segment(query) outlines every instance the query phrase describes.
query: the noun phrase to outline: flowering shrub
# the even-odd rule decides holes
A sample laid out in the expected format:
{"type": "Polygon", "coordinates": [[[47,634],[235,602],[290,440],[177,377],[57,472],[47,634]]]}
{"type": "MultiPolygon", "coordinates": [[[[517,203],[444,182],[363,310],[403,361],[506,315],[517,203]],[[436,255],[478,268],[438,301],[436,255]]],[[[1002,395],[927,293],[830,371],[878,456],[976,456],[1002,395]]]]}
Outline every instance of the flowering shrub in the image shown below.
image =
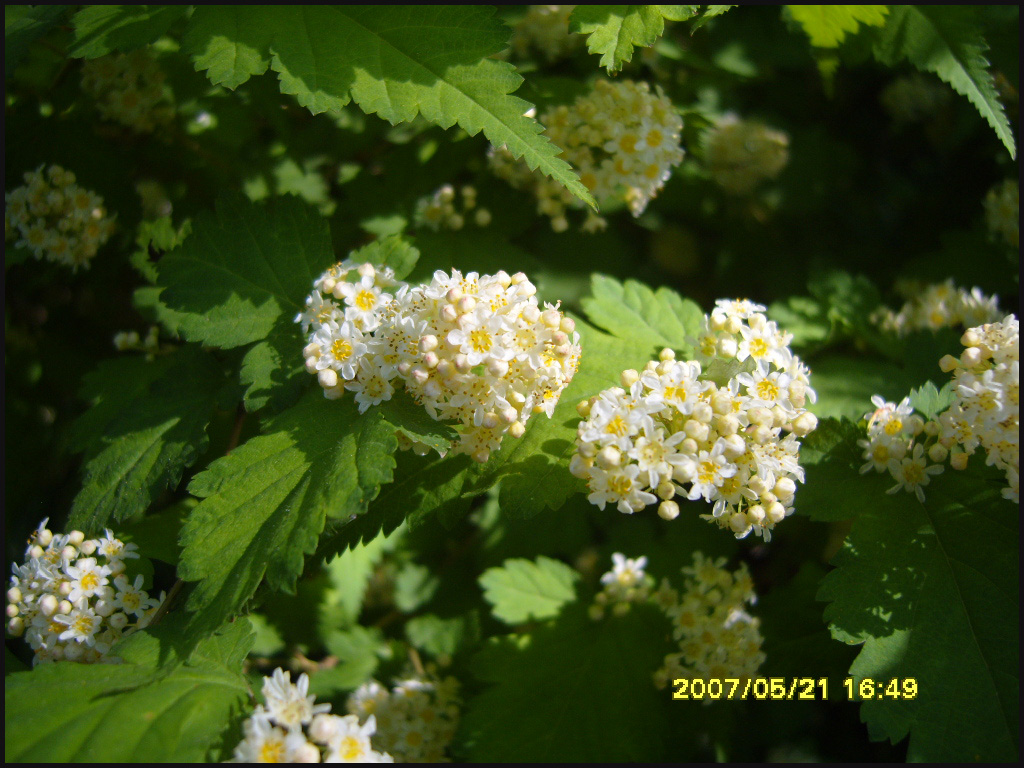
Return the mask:
{"type": "Polygon", "coordinates": [[[5,532],[8,591],[5,648],[5,756],[9,762],[977,762],[1019,762],[1019,461],[1018,14],[1016,6],[717,6],[209,5],[9,6],[5,9],[5,532]]]}

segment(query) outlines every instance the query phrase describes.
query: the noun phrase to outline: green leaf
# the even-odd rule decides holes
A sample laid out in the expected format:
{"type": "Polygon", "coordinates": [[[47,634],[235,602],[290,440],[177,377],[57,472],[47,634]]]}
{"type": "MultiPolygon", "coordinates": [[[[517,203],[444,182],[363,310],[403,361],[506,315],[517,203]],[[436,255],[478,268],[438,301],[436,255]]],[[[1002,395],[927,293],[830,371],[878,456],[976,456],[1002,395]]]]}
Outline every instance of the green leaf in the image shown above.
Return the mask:
{"type": "Polygon", "coordinates": [[[99,533],[111,520],[122,521],[141,513],[166,489],[173,489],[181,479],[182,472],[201,456],[208,443],[206,431],[223,383],[223,373],[212,358],[198,350],[186,347],[160,366],[165,372],[128,400],[113,396],[117,390],[104,392],[105,408],[112,417],[88,450],[90,457],[83,469],[83,487],[72,503],[69,524],[88,533],[99,533]]]}
{"type": "Polygon", "coordinates": [[[692,345],[686,340],[697,335],[704,313],[697,304],[664,287],[654,291],[642,283],[632,280],[621,283],[610,277],[595,273],[592,277],[592,298],[583,299],[582,304],[589,321],[620,338],[652,352],[668,346],[685,356],[692,355],[692,345]]]}
{"type": "Polygon", "coordinates": [[[332,621],[331,626],[336,629],[356,623],[362,608],[366,588],[375,567],[384,554],[385,542],[384,537],[379,537],[365,544],[353,547],[332,560],[326,567],[331,586],[325,593],[324,600],[326,610],[332,621]]]}
{"type": "Polygon", "coordinates": [[[356,625],[343,632],[334,632],[327,639],[326,643],[329,653],[337,659],[337,664],[331,668],[318,671],[310,676],[310,692],[321,700],[333,697],[340,693],[353,690],[368,680],[375,671],[380,661],[379,656],[385,644],[381,632],[377,627],[369,628],[356,625]]]}
{"type": "Polygon", "coordinates": [[[909,734],[907,761],[1016,761],[1018,747],[1019,653],[1019,514],[1016,506],[1001,498],[994,473],[947,472],[932,480],[923,505],[905,493],[901,510],[875,506],[873,497],[865,497],[864,509],[834,562],[837,568],[824,579],[817,599],[830,601],[825,612],[833,637],[847,643],[864,645],[849,672],[858,682],[866,676],[881,684],[894,679],[915,678],[918,692],[912,700],[882,698],[862,703],[861,714],[873,739],[901,740],[909,734]]]}
{"type": "Polygon", "coordinates": [[[836,48],[843,42],[848,34],[856,34],[861,25],[880,27],[884,25],[889,11],[888,7],[875,5],[787,5],[787,9],[791,15],[802,27],[809,37],[813,46],[823,48],[836,48]]]}
{"type": "Polygon", "coordinates": [[[472,611],[464,615],[451,618],[442,618],[432,613],[410,619],[405,625],[405,635],[410,644],[436,658],[446,656],[450,658],[460,651],[474,646],[480,641],[480,623],[477,611],[472,611]]]}
{"type": "Polygon", "coordinates": [[[691,18],[697,13],[697,6],[615,5],[578,5],[572,12],[569,23],[569,33],[588,34],[587,45],[590,53],[601,55],[600,64],[610,72],[621,70],[623,64],[631,60],[634,47],[651,47],[663,33],[665,19],[679,21],[691,18]]]}
{"type": "Polygon", "coordinates": [[[798,487],[795,504],[796,513],[821,521],[836,521],[856,518],[870,505],[873,509],[882,510],[889,514],[898,514],[907,502],[904,495],[890,495],[885,492],[894,482],[888,473],[877,473],[873,470],[861,475],[860,468],[867,461],[862,457],[863,449],[856,444],[858,440],[866,439],[865,431],[847,419],[839,420],[831,418],[820,422],[818,428],[804,439],[801,446],[800,463],[805,469],[805,483],[798,487]]]}
{"type": "Polygon", "coordinates": [[[947,382],[940,390],[930,381],[919,388],[910,392],[909,396],[911,406],[925,418],[929,420],[937,418],[939,414],[949,408],[957,397],[953,389],[953,381],[947,382]]]}
{"type": "Polygon", "coordinates": [[[712,19],[725,13],[735,7],[735,5],[708,5],[703,12],[693,22],[691,28],[691,35],[698,29],[702,27],[712,19]]]}
{"type": "Polygon", "coordinates": [[[409,438],[425,444],[439,452],[447,452],[458,436],[455,430],[450,426],[432,419],[423,407],[415,402],[404,390],[397,390],[391,399],[380,404],[379,409],[385,419],[409,438]]]}
{"type": "Polygon", "coordinates": [[[391,267],[395,272],[395,277],[400,280],[404,279],[413,271],[420,256],[420,251],[400,235],[390,235],[360,248],[350,253],[349,258],[358,263],[368,262],[381,266],[391,267]]]}
{"type": "Polygon", "coordinates": [[[874,55],[881,63],[891,66],[906,58],[918,69],[935,73],[962,95],[967,97],[993,129],[1014,160],[1016,156],[1016,146],[1004,106],[999,100],[985,52],[988,47],[977,25],[975,9],[964,6],[895,6],[874,48],[874,55]]]}
{"type": "Polygon", "coordinates": [[[335,261],[327,222],[315,209],[293,197],[275,198],[264,205],[252,203],[240,195],[222,195],[217,201],[215,214],[200,214],[194,221],[192,233],[178,249],[161,259],[158,265],[161,299],[172,310],[182,313],[179,326],[185,339],[225,348],[234,347],[266,339],[278,323],[288,323],[302,308],[315,278],[335,261]]]}
{"type": "Polygon", "coordinates": [[[10,78],[15,68],[28,51],[30,45],[40,37],[44,35],[58,23],[71,6],[61,5],[14,6],[6,4],[4,9],[5,17],[5,77],[10,78]]]}
{"type": "Polygon", "coordinates": [[[151,762],[155,755],[169,762],[208,762],[226,758],[220,748],[230,724],[247,704],[249,693],[240,666],[252,642],[252,630],[246,621],[236,621],[199,645],[186,660],[167,654],[166,627],[135,633],[114,649],[124,663],[88,665],[61,661],[5,678],[5,759],[10,762],[151,762]]]}
{"type": "Polygon", "coordinates": [[[540,555],[535,562],[524,559],[509,559],[501,566],[486,570],[479,579],[486,600],[492,604],[494,616],[509,624],[518,624],[531,619],[545,619],[557,616],[563,605],[576,599],[574,583],[579,577],[578,573],[563,563],[540,555]]]}
{"type": "Polygon", "coordinates": [[[482,131],[494,146],[505,146],[513,155],[558,182],[592,206],[595,202],[570,166],[558,157],[561,151],[544,136],[539,122],[524,115],[532,105],[512,94],[523,81],[510,64],[488,58],[505,47],[509,34],[490,8],[478,6],[268,6],[252,8],[197,7],[182,44],[199,70],[207,70],[212,82],[234,88],[270,66],[278,73],[282,92],[293,95],[315,114],[343,107],[352,99],[365,111],[395,124],[420,116],[446,129],[457,124],[472,136],[482,131]]]}
{"type": "Polygon", "coordinates": [[[480,679],[493,685],[465,705],[461,730],[469,762],[646,762],[666,760],[662,745],[669,727],[664,702],[668,694],[655,688],[651,678],[670,649],[667,621],[653,606],[636,606],[626,615],[593,622],[582,606],[571,606],[551,625],[542,627],[528,636],[498,638],[473,659],[473,670],[480,679]]]}
{"type": "Polygon", "coordinates": [[[246,442],[193,479],[188,490],[203,499],[188,519],[181,536],[183,550],[179,574],[185,580],[199,582],[189,598],[188,608],[196,613],[193,622],[198,631],[207,630],[235,612],[250,598],[265,575],[272,588],[291,591],[304,563],[304,556],[313,552],[328,516],[343,520],[363,513],[382,485],[391,481],[397,443],[393,428],[373,411],[360,416],[353,401],[327,401],[317,388],[308,392],[295,406],[267,421],[264,433],[246,442]]]}
{"type": "Polygon", "coordinates": [[[156,6],[140,5],[89,5],[77,12],[72,20],[74,31],[74,43],[69,52],[71,57],[92,59],[117,51],[126,52],[148,45],[166,33],[173,23],[184,16],[189,10],[187,5],[156,6]]]}
{"type": "Polygon", "coordinates": [[[267,338],[252,345],[243,357],[240,372],[240,381],[244,388],[243,403],[247,411],[254,412],[268,406],[276,412],[293,404],[301,394],[305,385],[309,383],[309,375],[304,366],[301,351],[306,342],[298,325],[289,323],[282,317],[282,322],[273,329],[267,338]]]}

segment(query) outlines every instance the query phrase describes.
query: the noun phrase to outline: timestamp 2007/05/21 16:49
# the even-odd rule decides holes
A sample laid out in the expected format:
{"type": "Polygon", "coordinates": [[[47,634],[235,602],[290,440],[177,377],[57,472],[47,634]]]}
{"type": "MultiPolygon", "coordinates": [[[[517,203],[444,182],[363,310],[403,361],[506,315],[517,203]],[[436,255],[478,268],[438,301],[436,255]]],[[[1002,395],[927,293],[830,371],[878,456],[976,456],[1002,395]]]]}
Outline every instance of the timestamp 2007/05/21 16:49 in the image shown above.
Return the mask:
{"type": "MultiPolygon", "coordinates": [[[[682,700],[777,700],[829,700],[830,688],[827,677],[757,677],[753,678],[681,678],[673,680],[673,699],[682,700]]],[[[915,678],[893,678],[886,680],[846,677],[841,686],[847,700],[911,700],[918,695],[918,684],[915,678]]]]}

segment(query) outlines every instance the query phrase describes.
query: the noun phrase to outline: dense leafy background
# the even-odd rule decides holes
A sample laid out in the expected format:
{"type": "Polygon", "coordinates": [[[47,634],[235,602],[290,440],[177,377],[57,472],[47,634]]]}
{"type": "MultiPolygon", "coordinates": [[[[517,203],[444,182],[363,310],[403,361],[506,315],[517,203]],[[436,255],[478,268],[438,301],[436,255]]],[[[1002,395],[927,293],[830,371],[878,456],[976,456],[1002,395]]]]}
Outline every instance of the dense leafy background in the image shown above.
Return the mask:
{"type": "Polygon", "coordinates": [[[120,228],[87,272],[74,273],[5,248],[5,563],[20,561],[26,534],[48,515],[52,527],[116,528],[149,555],[156,590],[183,583],[163,623],[122,643],[118,667],[53,666],[24,672],[24,644],[6,641],[5,755],[11,760],[227,759],[261,676],[279,665],[311,670],[312,691],[341,710],[346,694],[373,675],[385,682],[405,669],[412,649],[462,680],[465,709],[451,753],[456,760],[1013,760],[1018,751],[1018,516],[983,467],[934,481],[923,506],[911,494],[886,495],[887,477],[859,474],[861,419],[875,393],[932,412],[950,397],[936,361],[957,348],[958,331],[886,336],[868,318],[880,304],[898,305],[897,279],[977,286],[1017,312],[1018,254],[986,233],[981,202],[994,183],[1017,176],[1019,25],[1015,6],[578,6],[568,22],[580,45],[556,61],[502,52],[525,8],[425,7],[8,6],[5,10],[5,190],[41,163],[61,163],[104,197],[120,228]],[[574,406],[669,345],[685,356],[701,317],[717,298],[743,296],[765,303],[811,367],[821,425],[804,446],[807,481],[771,543],[736,541],[687,508],[675,522],[593,508],[568,470],[578,416],[574,406]],[[395,430],[440,447],[453,435],[403,396],[360,417],[351,401],[327,402],[302,367],[296,314],[319,271],[354,250],[358,259],[388,264],[415,282],[440,269],[523,271],[577,320],[585,355],[552,420],[537,416],[485,464],[398,451],[395,430]],[[613,552],[649,556],[651,575],[676,580],[696,549],[749,564],[758,593],[769,675],[830,678],[829,702],[674,703],[650,678],[672,646],[665,618],[643,606],[595,624],[586,612],[613,552]],[[589,196],[529,112],[571,100],[608,72],[660,86],[683,114],[685,160],[641,218],[610,210],[604,233],[554,233],[531,199],[488,174],[487,147],[500,143],[583,199],[589,196]],[[149,136],[103,121],[79,85],[83,60],[148,47],[174,90],[176,120],[149,136]],[[725,195],[704,167],[702,131],[730,111],[788,132],[791,160],[780,177],[745,198],[725,195]],[[436,233],[415,224],[416,201],[445,183],[474,185],[492,224],[436,233]],[[897,78],[917,72],[948,94],[925,120],[899,122],[883,108],[881,94],[897,78]],[[847,676],[916,677],[922,694],[914,702],[847,702],[841,680],[847,676]],[[160,325],[160,354],[115,353],[113,333],[160,325]],[[144,215],[135,183],[158,181],[172,206],[170,216],[144,215]]]}

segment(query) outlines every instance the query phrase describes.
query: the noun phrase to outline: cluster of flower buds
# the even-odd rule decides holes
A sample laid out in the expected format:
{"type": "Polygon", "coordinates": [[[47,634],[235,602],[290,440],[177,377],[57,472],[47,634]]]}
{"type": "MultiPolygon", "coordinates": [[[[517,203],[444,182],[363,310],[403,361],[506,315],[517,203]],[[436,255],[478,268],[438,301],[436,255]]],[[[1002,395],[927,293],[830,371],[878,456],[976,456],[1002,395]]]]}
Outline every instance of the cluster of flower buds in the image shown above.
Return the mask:
{"type": "Polygon", "coordinates": [[[952,373],[955,399],[950,408],[940,415],[940,445],[951,448],[954,444],[966,451],[962,459],[951,453],[951,462],[965,464],[968,456],[980,446],[986,453],[986,463],[1005,471],[1007,484],[1002,496],[1019,503],[1019,322],[1016,316],[1010,315],[1001,321],[969,329],[961,339],[965,348],[958,359],[948,355],[939,362],[942,370],[952,373]]]}
{"type": "Polygon", "coordinates": [[[923,122],[934,118],[951,102],[953,93],[949,87],[932,75],[918,72],[894,79],[881,93],[880,102],[896,124],[902,124],[923,122]]]}
{"type": "Polygon", "coordinates": [[[924,286],[910,281],[897,283],[896,288],[907,300],[898,312],[883,307],[876,311],[871,318],[881,329],[901,335],[921,330],[935,330],[952,327],[969,327],[991,322],[1001,318],[997,296],[986,296],[977,286],[970,291],[956,286],[951,278],[942,283],[924,286]]]}
{"type": "Polygon", "coordinates": [[[34,652],[33,664],[64,659],[88,663],[99,662],[119,639],[148,624],[164,596],[153,600],[143,588],[143,575],[138,575],[132,580],[126,573],[126,560],[139,557],[136,546],[117,540],[109,529],[100,539],[86,539],[81,530],[65,534],[55,534],[46,528],[47,518],[32,535],[23,564],[14,566],[7,597],[8,632],[14,636],[24,636],[34,652]]]}
{"type": "Polygon", "coordinates": [[[485,208],[477,207],[477,192],[475,187],[467,185],[456,191],[452,185],[446,183],[430,196],[417,200],[414,217],[416,224],[437,231],[441,229],[461,230],[467,221],[471,220],[479,227],[487,227],[492,219],[490,211],[485,208]]]}
{"type": "Polygon", "coordinates": [[[264,677],[262,692],[264,701],[243,724],[244,738],[236,747],[231,762],[247,763],[258,762],[307,763],[326,762],[339,763],[394,763],[391,755],[373,750],[371,739],[375,732],[375,722],[371,715],[363,725],[355,715],[340,716],[329,714],[331,704],[315,704],[315,697],[308,694],[309,681],[306,674],[300,675],[296,684],[291,682],[290,674],[277,667],[272,676],[264,677]]]}
{"type": "Polygon", "coordinates": [[[92,97],[102,118],[119,123],[139,133],[150,133],[159,125],[165,124],[172,119],[175,111],[164,73],[147,49],[143,48],[124,54],[114,54],[85,61],[82,68],[82,89],[92,97]]]}
{"type": "Polygon", "coordinates": [[[757,122],[740,120],[736,115],[727,115],[704,135],[704,153],[706,166],[715,182],[729,193],[740,195],[750,194],[761,181],[776,178],[789,161],[789,136],[784,132],[769,128],[757,122]]]}
{"type": "Polygon", "coordinates": [[[150,327],[146,336],[142,339],[137,331],[122,331],[115,334],[113,338],[113,345],[117,351],[140,351],[151,355],[159,349],[159,327],[154,325],[150,327]]]}
{"type": "Polygon", "coordinates": [[[1008,244],[1015,249],[1019,247],[1019,187],[1017,181],[1012,179],[1007,179],[994,187],[987,193],[984,203],[986,223],[990,231],[993,235],[1001,238],[1008,244]]]}
{"type": "Polygon", "coordinates": [[[626,614],[633,602],[645,602],[650,599],[655,580],[644,572],[648,559],[644,556],[636,559],[625,558],[624,554],[616,552],[612,554],[614,568],[601,576],[603,588],[595,597],[595,601],[590,610],[590,617],[596,620],[603,618],[606,607],[610,606],[614,615],[626,614]]]}
{"type": "Polygon", "coordinates": [[[570,55],[579,48],[583,40],[582,36],[569,33],[569,18],[576,5],[530,5],[525,16],[515,23],[510,45],[511,51],[517,59],[526,59],[534,52],[549,63],[570,55]]]}
{"type": "Polygon", "coordinates": [[[753,532],[768,541],[775,525],[793,512],[797,481],[803,482],[804,474],[799,462],[799,439],[817,427],[817,420],[804,406],[817,397],[809,385],[808,370],[788,347],[791,337],[762,315],[764,308],[749,301],[719,301],[695,341],[696,361],[678,362],[672,349],[663,349],[658,362],[650,361],[643,372],[623,371],[620,387],[609,389],[577,406],[584,421],[578,426],[577,451],[569,466],[574,475],[587,480],[590,501],[603,509],[609,502],[628,515],[660,500],[658,514],[669,521],[680,515],[676,495],[712,504],[712,514],[701,515],[742,538],[753,532]]]}
{"type": "Polygon", "coordinates": [[[428,284],[413,287],[395,280],[392,269],[345,261],[333,266],[316,280],[305,311],[296,318],[310,335],[303,351],[308,371],[317,375],[327,397],[335,399],[352,390],[360,412],[392,397],[396,379],[434,419],[458,422],[461,441],[453,449],[483,463],[499,446],[504,435],[520,438],[531,415],[541,412],[550,418],[562,392],[577,371],[581,350],[573,321],[552,305],[538,306],[535,287],[523,273],[487,275],[436,272],[428,284]]]}
{"type": "Polygon", "coordinates": [[[654,676],[657,687],[663,688],[674,680],[684,678],[740,679],[740,685],[755,675],[766,658],[761,648],[763,641],[758,620],[745,609],[756,602],[753,583],[744,563],[734,573],[724,568],[726,558],[713,560],[695,551],[693,566],[682,569],[687,578],[685,590],[681,597],[665,580],[655,597],[673,623],[673,636],[679,643],[679,652],[667,655],[663,666],[654,676]]]}
{"type": "Polygon", "coordinates": [[[459,683],[453,676],[440,681],[429,675],[425,677],[410,677],[396,682],[390,691],[375,680],[370,680],[351,694],[347,702],[347,711],[365,722],[376,717],[378,745],[392,755],[396,762],[439,762],[445,760],[445,751],[455,734],[460,717],[459,683]]]}
{"type": "Polygon", "coordinates": [[[24,174],[25,185],[5,194],[5,239],[18,238],[15,245],[29,250],[34,257],[68,265],[76,272],[79,267],[87,268],[100,247],[109,239],[114,227],[114,220],[106,215],[102,198],[93,192],[78,186],[74,174],[57,165],[50,165],[44,174],[43,166],[24,174]]]}
{"type": "MultiPolygon", "coordinates": [[[[625,80],[616,82],[600,79],[589,94],[579,97],[573,105],[552,107],[538,118],[552,142],[562,150],[561,156],[579,172],[581,180],[601,205],[625,202],[634,216],[639,216],[668,180],[673,168],[681,162],[685,151],[680,146],[682,121],[671,102],[659,89],[653,93],[647,83],[625,80]]],[[[531,190],[538,199],[538,212],[551,218],[554,231],[564,231],[569,227],[566,213],[569,208],[581,208],[584,204],[560,184],[530,172],[522,161],[515,161],[505,149],[491,151],[490,164],[495,173],[517,187],[531,190]]],[[[591,215],[583,225],[585,231],[594,231],[604,226],[604,219],[591,215]]]]}

